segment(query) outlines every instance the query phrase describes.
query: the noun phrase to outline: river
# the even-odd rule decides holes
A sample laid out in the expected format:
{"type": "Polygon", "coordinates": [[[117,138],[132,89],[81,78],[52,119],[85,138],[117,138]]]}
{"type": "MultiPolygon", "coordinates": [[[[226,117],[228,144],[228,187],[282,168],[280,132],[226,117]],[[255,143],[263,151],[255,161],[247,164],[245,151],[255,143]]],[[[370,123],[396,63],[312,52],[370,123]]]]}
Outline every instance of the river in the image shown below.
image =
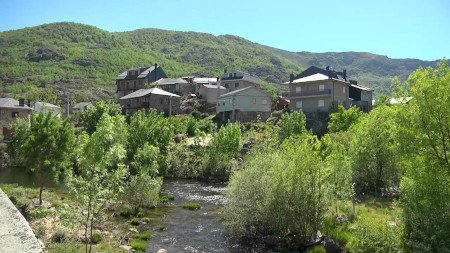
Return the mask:
{"type": "Polygon", "coordinates": [[[226,203],[226,199],[224,195],[226,185],[206,183],[192,180],[182,180],[166,179],[162,188],[162,192],[169,194],[175,197],[174,201],[168,203],[166,208],[167,212],[162,217],[164,229],[154,229],[154,234],[150,241],[150,248],[146,251],[149,253],[154,253],[161,249],[176,253],[181,252],[245,252],[250,250],[232,238],[227,231],[221,219],[221,207],[226,203]],[[183,203],[187,201],[192,201],[199,202],[202,207],[198,210],[189,210],[182,208],[183,203]]]}

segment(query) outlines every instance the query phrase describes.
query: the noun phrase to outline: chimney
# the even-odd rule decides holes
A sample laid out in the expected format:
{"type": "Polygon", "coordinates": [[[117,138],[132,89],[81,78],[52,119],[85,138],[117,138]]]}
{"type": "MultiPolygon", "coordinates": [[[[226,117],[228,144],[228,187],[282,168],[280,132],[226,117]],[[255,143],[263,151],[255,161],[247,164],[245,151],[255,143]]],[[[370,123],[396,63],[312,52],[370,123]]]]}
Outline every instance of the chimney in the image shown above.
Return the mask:
{"type": "Polygon", "coordinates": [[[227,68],[224,69],[224,74],[227,73],[227,68]]]}
{"type": "Polygon", "coordinates": [[[291,73],[290,76],[290,83],[292,83],[293,82],[295,77],[293,73],[291,73]]]}
{"type": "Polygon", "coordinates": [[[326,69],[328,72],[330,70],[330,66],[327,66],[326,69]]]}
{"type": "Polygon", "coordinates": [[[347,74],[346,69],[343,69],[343,77],[346,82],[347,80],[347,74]]]}
{"type": "Polygon", "coordinates": [[[154,78],[155,83],[157,80],[157,71],[158,65],[159,64],[155,63],[154,68],[154,73],[155,71],[154,78]]]}
{"type": "Polygon", "coordinates": [[[19,100],[19,106],[24,107],[25,103],[25,99],[21,98],[19,100]]]}

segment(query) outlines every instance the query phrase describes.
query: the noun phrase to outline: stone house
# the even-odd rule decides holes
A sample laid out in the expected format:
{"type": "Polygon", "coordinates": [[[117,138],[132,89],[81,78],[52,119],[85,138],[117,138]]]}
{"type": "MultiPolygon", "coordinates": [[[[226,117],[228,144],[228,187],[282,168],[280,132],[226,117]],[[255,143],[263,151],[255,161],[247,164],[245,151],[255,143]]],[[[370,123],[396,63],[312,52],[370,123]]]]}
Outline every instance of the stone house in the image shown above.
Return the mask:
{"type": "Polygon", "coordinates": [[[224,121],[230,121],[234,122],[236,121],[245,122],[261,120],[266,120],[271,114],[271,104],[272,106],[271,96],[258,87],[249,86],[248,87],[233,91],[220,96],[217,100],[216,114],[224,121]]]}
{"type": "Polygon", "coordinates": [[[288,99],[290,100],[290,109],[295,110],[301,110],[308,113],[323,112],[328,112],[330,108],[339,104],[343,105],[347,108],[353,105],[360,107],[360,109],[366,112],[372,110],[372,96],[373,90],[369,88],[359,85],[355,81],[347,79],[347,73],[345,69],[341,72],[332,71],[329,67],[323,69],[313,66],[296,76],[291,75],[291,80],[287,83],[289,87],[288,99]]]}
{"type": "Polygon", "coordinates": [[[158,88],[151,88],[149,89],[141,89],[120,98],[119,99],[119,103],[121,104],[123,112],[130,114],[133,114],[140,110],[146,111],[151,108],[155,109],[160,112],[170,115],[177,114],[181,114],[181,98],[179,95],[168,92],[158,88]]]}
{"type": "Polygon", "coordinates": [[[198,94],[198,98],[203,100],[208,104],[215,106],[217,102],[218,97],[225,94],[229,92],[229,90],[224,87],[220,85],[208,84],[201,84],[199,90],[198,94]]]}
{"type": "Polygon", "coordinates": [[[167,76],[162,68],[156,64],[154,66],[130,69],[120,74],[116,79],[117,93],[119,98],[129,94],[138,90],[146,88],[147,84],[154,82],[162,78],[167,78],[167,76]]]}
{"type": "Polygon", "coordinates": [[[188,96],[194,93],[195,93],[195,85],[192,83],[182,78],[162,78],[158,80],[154,83],[158,84],[158,88],[162,89],[162,90],[182,96],[188,96]]]}
{"type": "Polygon", "coordinates": [[[0,98],[0,122],[1,132],[3,136],[9,136],[11,133],[11,123],[13,123],[16,118],[21,118],[25,119],[29,121],[31,114],[33,110],[29,105],[26,105],[23,99],[17,100],[10,98],[0,98]]]}
{"type": "Polygon", "coordinates": [[[229,72],[225,70],[224,74],[222,78],[220,78],[220,84],[230,91],[233,91],[248,87],[260,87],[261,81],[258,77],[251,75],[251,74],[240,71],[231,71],[229,72]]]}
{"type": "Polygon", "coordinates": [[[50,103],[42,102],[36,102],[33,107],[34,111],[37,113],[43,112],[44,113],[50,113],[54,116],[58,118],[62,117],[61,116],[61,107],[58,106],[50,103]]]}
{"type": "Polygon", "coordinates": [[[195,93],[197,96],[202,94],[199,94],[200,89],[203,84],[210,85],[218,85],[220,79],[219,77],[215,78],[211,77],[193,77],[192,80],[195,86],[195,93]]]}

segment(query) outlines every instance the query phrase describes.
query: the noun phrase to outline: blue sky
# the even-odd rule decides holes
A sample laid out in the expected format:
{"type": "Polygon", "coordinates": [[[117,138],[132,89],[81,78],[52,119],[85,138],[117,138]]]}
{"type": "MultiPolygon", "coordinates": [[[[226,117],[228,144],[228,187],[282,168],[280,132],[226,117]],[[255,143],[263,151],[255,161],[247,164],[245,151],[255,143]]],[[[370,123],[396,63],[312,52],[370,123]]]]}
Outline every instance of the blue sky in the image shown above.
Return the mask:
{"type": "Polygon", "coordinates": [[[450,0],[407,0],[374,0],[370,1],[360,0],[313,1],[257,0],[138,0],[119,1],[87,0],[74,1],[56,0],[0,0],[0,31],[10,30],[52,22],[67,21],[89,24],[110,31],[126,31],[141,28],[158,28],[172,30],[205,32],[217,35],[231,34],[243,37],[254,42],[292,51],[330,52],[353,51],[360,51],[386,55],[392,58],[417,58],[427,60],[433,60],[450,56],[450,0]]]}

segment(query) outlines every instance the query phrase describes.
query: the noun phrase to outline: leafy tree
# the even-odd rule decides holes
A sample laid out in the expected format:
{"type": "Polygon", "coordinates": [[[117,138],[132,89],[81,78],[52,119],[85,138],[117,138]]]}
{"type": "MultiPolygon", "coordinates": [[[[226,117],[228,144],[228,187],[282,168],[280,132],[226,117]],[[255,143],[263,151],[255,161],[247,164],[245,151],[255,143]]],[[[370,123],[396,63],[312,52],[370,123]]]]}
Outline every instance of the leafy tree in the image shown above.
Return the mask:
{"type": "Polygon", "coordinates": [[[398,139],[400,143],[402,158],[401,165],[407,171],[402,179],[401,190],[401,201],[405,226],[404,239],[409,250],[414,251],[445,252],[450,251],[450,157],[450,68],[445,60],[441,60],[436,68],[420,68],[411,74],[405,84],[412,93],[408,94],[414,98],[407,105],[403,105],[399,119],[400,131],[398,139]]]}
{"type": "Polygon", "coordinates": [[[92,247],[92,233],[94,224],[102,213],[107,205],[116,200],[119,194],[123,191],[124,183],[124,179],[127,174],[127,169],[123,162],[126,157],[126,152],[125,148],[126,142],[127,128],[124,117],[120,115],[110,116],[105,112],[101,117],[95,131],[91,136],[83,132],[80,137],[80,147],[78,151],[78,160],[79,170],[69,179],[69,184],[72,190],[85,208],[85,232],[86,252],[91,252],[92,247]]]}
{"type": "Polygon", "coordinates": [[[138,149],[130,165],[130,171],[132,175],[144,174],[148,175],[152,177],[156,177],[159,172],[158,160],[160,155],[159,148],[153,146],[146,143],[144,146],[138,149]]]}
{"type": "Polygon", "coordinates": [[[147,174],[138,174],[140,175],[133,176],[127,186],[125,187],[123,195],[123,199],[128,205],[134,209],[135,213],[140,209],[138,208],[155,206],[159,199],[159,194],[162,183],[162,178],[154,178],[147,174]]]}
{"type": "Polygon", "coordinates": [[[322,228],[322,222],[328,198],[323,171],[323,162],[319,155],[317,138],[306,135],[300,135],[286,140],[279,149],[274,145],[263,143],[259,147],[254,149],[249,156],[244,169],[233,174],[230,180],[227,195],[229,200],[225,211],[226,223],[234,234],[238,236],[256,237],[264,235],[274,235],[284,240],[288,245],[293,247],[305,244],[312,235],[322,228]]]}
{"type": "Polygon", "coordinates": [[[370,192],[375,193],[381,193],[382,190],[391,187],[399,187],[400,173],[397,165],[396,134],[396,126],[394,120],[396,116],[396,107],[380,106],[372,111],[357,124],[350,128],[352,135],[352,139],[350,149],[350,153],[352,161],[353,177],[358,191],[366,193],[370,192]]]}
{"type": "Polygon", "coordinates": [[[353,106],[348,109],[346,109],[341,105],[338,106],[338,111],[330,115],[330,123],[328,124],[328,128],[330,132],[332,132],[347,131],[350,127],[353,124],[357,123],[363,115],[363,112],[358,108],[354,106],[353,106]]]}
{"type": "Polygon", "coordinates": [[[121,107],[118,103],[105,101],[102,100],[97,103],[93,106],[88,108],[82,113],[81,117],[85,129],[88,134],[92,134],[95,130],[98,123],[103,114],[106,113],[111,116],[113,116],[121,114],[121,107]]]}
{"type": "Polygon", "coordinates": [[[17,122],[13,128],[15,134],[12,139],[12,144],[10,150],[15,160],[19,159],[23,160],[25,166],[37,175],[40,183],[39,200],[39,204],[42,204],[42,195],[44,187],[44,182],[49,178],[57,179],[71,163],[70,159],[75,143],[75,135],[73,126],[67,121],[54,117],[51,113],[45,114],[32,114],[29,129],[23,121],[17,122]]]}
{"type": "Polygon", "coordinates": [[[286,139],[294,135],[298,135],[306,132],[306,117],[304,113],[302,112],[295,111],[291,113],[284,113],[281,117],[281,119],[279,123],[279,132],[278,132],[281,142],[286,139]]]}
{"type": "Polygon", "coordinates": [[[211,142],[211,146],[208,153],[203,165],[203,175],[206,177],[213,177],[217,179],[228,179],[229,175],[230,175],[233,168],[233,163],[232,159],[238,156],[242,148],[242,138],[241,125],[238,123],[230,123],[220,129],[214,136],[211,142]]]}
{"type": "Polygon", "coordinates": [[[326,143],[326,151],[324,152],[326,155],[325,161],[326,169],[324,173],[327,179],[328,187],[332,197],[336,203],[336,214],[339,215],[339,201],[351,198],[354,194],[351,162],[349,152],[349,144],[346,139],[350,136],[345,132],[326,134],[322,139],[322,144],[326,143]]]}

